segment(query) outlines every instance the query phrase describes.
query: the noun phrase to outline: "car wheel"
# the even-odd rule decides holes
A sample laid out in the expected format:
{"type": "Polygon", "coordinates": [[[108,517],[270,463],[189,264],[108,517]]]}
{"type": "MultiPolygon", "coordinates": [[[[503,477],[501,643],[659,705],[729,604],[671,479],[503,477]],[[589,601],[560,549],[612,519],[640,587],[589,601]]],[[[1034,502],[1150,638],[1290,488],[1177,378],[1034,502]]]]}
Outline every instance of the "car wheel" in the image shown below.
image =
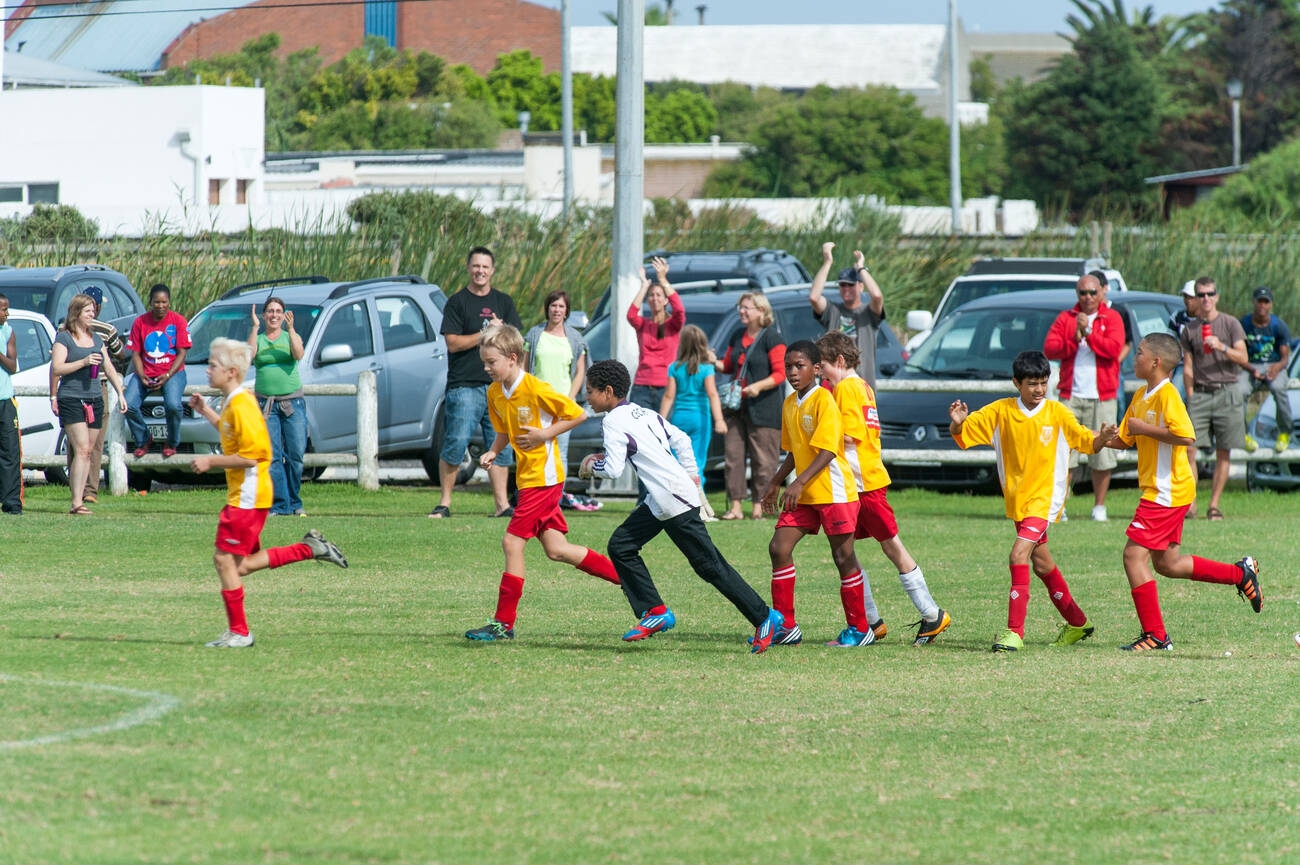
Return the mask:
{"type": "MultiPolygon", "coordinates": [[[[68,474],[66,468],[62,467],[48,467],[43,470],[44,477],[47,483],[57,485],[67,485],[68,481],[68,474]]],[[[64,433],[60,431],[57,442],[55,453],[66,458],[67,452],[67,442],[64,433]]]]}
{"type": "Polygon", "coordinates": [[[1245,473],[1246,488],[1248,492],[1256,492],[1265,489],[1257,480],[1256,463],[1247,463],[1245,473]]]}
{"type": "Polygon", "coordinates": [[[127,484],[130,489],[139,492],[149,492],[152,485],[152,475],[136,471],[128,471],[127,476],[127,484]]]}

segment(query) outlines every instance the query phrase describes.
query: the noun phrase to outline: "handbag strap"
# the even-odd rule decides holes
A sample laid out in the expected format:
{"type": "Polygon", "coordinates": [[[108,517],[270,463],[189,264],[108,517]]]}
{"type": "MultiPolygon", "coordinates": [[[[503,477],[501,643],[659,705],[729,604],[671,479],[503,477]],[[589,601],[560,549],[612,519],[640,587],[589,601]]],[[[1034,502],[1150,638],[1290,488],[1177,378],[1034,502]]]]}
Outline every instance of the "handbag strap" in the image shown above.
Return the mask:
{"type": "MultiPolygon", "coordinates": [[[[752,352],[759,343],[768,328],[764,327],[755,337],[751,343],[748,350],[745,351],[745,358],[736,380],[745,381],[747,371],[752,352]]],[[[743,350],[743,333],[742,331],[740,342],[740,346],[743,350]]]]}

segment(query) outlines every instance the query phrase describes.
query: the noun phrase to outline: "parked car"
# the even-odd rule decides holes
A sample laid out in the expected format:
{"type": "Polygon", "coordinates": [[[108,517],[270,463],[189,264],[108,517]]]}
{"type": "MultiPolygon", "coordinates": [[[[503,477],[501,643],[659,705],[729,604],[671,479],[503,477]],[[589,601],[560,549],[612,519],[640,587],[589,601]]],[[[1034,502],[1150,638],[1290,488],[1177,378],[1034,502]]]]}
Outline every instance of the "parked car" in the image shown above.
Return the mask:
{"type": "MultiPolygon", "coordinates": [[[[13,384],[24,386],[48,386],[50,373],[51,351],[56,331],[46,317],[39,313],[11,307],[8,321],[14,332],[18,358],[18,370],[12,377],[13,384]]],[[[61,428],[48,397],[22,396],[17,398],[17,409],[24,456],[48,456],[66,452],[61,428]]],[[[54,467],[44,469],[46,480],[53,483],[66,483],[67,475],[63,468],[54,467]]]]}
{"type": "Polygon", "coordinates": [[[954,279],[945,292],[933,314],[924,310],[908,311],[906,318],[907,330],[917,332],[907,340],[905,352],[910,353],[927,337],[934,326],[957,308],[977,298],[1007,293],[1056,288],[1074,288],[1081,275],[1099,269],[1107,274],[1110,298],[1128,288],[1119,271],[1108,268],[1104,258],[986,258],[974,262],[966,272],[954,279]]]}
{"type": "MultiPolygon", "coordinates": [[[[1020,351],[1041,349],[1052,322],[1060,312],[1073,306],[1077,299],[1073,290],[1022,291],[1013,297],[998,295],[981,298],[960,307],[937,324],[928,338],[912,353],[892,381],[901,382],[942,379],[995,381],[1011,379],[1011,362],[1020,351]]],[[[894,484],[953,489],[997,488],[996,466],[938,462],[920,455],[914,460],[907,459],[907,451],[957,450],[949,431],[948,405],[962,398],[973,411],[1004,395],[963,390],[959,384],[942,392],[881,390],[877,395],[882,444],[894,484]]],[[[1128,290],[1111,296],[1108,301],[1125,320],[1126,331],[1135,339],[1157,332],[1169,332],[1169,316],[1183,305],[1180,297],[1128,290]]],[[[1121,365],[1121,381],[1135,383],[1131,350],[1121,365]]],[[[1130,390],[1121,396],[1121,413],[1126,405],[1130,390]]],[[[1175,374],[1176,384],[1181,386],[1181,371],[1175,374]]]]}
{"type": "Polygon", "coordinates": [[[11,308],[31,310],[42,314],[57,327],[65,316],[70,299],[90,287],[102,288],[103,304],[98,318],[114,323],[125,334],[133,320],[145,311],[145,306],[138,293],[127,278],[119,272],[100,265],[83,264],[58,267],[13,268],[0,270],[0,292],[10,300],[11,308]]]}
{"type": "MultiPolygon", "coordinates": [[[[188,385],[207,385],[208,346],[218,337],[247,340],[252,306],[260,307],[272,294],[283,300],[305,345],[299,369],[302,384],[354,384],[363,369],[375,372],[378,389],[378,446],[380,457],[420,457],[431,480],[438,481],[438,455],[443,429],[442,409],[447,377],[447,348],[440,329],[446,297],[440,288],[416,276],[389,277],[342,283],[317,276],[276,280],[234,288],[196,314],[190,321],[192,346],[185,359],[188,385]]],[[[307,396],[308,452],[327,453],[355,451],[357,438],[355,399],[334,396],[307,396]]],[[[219,432],[185,405],[179,450],[182,454],[219,452],[219,432]]],[[[153,438],[165,441],[166,425],[161,394],[147,397],[142,407],[153,438]]],[[[157,477],[166,470],[153,468],[132,470],[132,476],[157,477]]],[[[466,479],[473,469],[468,456],[461,470],[466,479]]],[[[254,376],[250,368],[247,385],[251,388],[254,376]]]]}
{"type": "MultiPolygon", "coordinates": [[[[1269,489],[1284,491],[1300,489],[1300,461],[1294,462],[1247,462],[1246,467],[1246,480],[1248,490],[1269,489]]],[[[1255,439],[1261,451],[1272,450],[1279,433],[1276,416],[1276,406],[1272,397],[1265,391],[1265,398],[1258,413],[1250,425],[1249,432],[1255,439]]],[[[1288,394],[1293,420],[1290,449],[1294,449],[1300,442],[1300,390],[1291,389],[1288,394]]],[[[1288,367],[1288,375],[1293,378],[1300,376],[1300,340],[1292,345],[1291,360],[1288,367]]]]}

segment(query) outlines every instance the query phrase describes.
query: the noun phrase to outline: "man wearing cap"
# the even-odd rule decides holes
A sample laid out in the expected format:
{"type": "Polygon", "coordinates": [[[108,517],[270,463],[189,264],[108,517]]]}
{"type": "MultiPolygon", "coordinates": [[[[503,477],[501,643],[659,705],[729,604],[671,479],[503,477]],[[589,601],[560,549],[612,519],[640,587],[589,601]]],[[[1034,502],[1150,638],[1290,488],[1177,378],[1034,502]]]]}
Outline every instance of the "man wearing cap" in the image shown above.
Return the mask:
{"type": "MultiPolygon", "coordinates": [[[[1255,391],[1268,389],[1274,397],[1279,434],[1274,446],[1279,454],[1288,447],[1293,420],[1287,392],[1289,379],[1287,374],[1291,336],[1287,325],[1273,311],[1273,294],[1267,286],[1260,286],[1253,291],[1253,313],[1240,318],[1245,335],[1248,362],[1241,375],[1241,388],[1247,399],[1255,391]]],[[[1247,451],[1254,451],[1258,444],[1247,434],[1245,446],[1247,451]]]]}
{"type": "Polygon", "coordinates": [[[1188,280],[1183,284],[1180,295],[1184,305],[1183,309],[1171,315],[1169,321],[1169,327],[1175,336],[1180,336],[1183,328],[1191,322],[1195,322],[1199,311],[1199,305],[1196,299],[1195,280],[1188,280]]]}
{"type": "MultiPolygon", "coordinates": [[[[1106,301],[1108,282],[1091,273],[1081,277],[1076,284],[1077,303],[1056,317],[1046,336],[1043,351],[1047,358],[1060,361],[1059,388],[1061,401],[1067,404],[1079,422],[1092,429],[1118,421],[1118,394],[1120,365],[1126,341],[1123,319],[1106,301]]],[[[1094,496],[1092,519],[1101,522],[1108,520],[1105,502],[1112,471],[1117,464],[1116,452],[1110,448],[1088,457],[1094,496]]]]}
{"type": "Polygon", "coordinates": [[[867,269],[863,252],[854,250],[854,266],[841,270],[838,278],[841,301],[830,302],[822,295],[832,264],[833,241],[822,244],[823,262],[813,279],[808,296],[813,313],[824,330],[841,332],[856,340],[860,355],[857,372],[874,390],[876,383],[876,347],[878,330],[885,317],[883,293],[867,269]],[[867,302],[863,302],[863,292],[868,295],[867,302]]]}

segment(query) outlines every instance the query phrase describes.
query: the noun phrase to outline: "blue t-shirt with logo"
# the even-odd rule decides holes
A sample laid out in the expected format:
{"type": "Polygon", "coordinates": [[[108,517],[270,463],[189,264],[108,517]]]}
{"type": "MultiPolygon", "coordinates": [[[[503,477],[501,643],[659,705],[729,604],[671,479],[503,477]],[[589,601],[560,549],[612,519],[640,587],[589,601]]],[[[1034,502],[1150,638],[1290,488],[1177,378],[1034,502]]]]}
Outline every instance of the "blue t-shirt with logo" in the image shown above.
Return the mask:
{"type": "Polygon", "coordinates": [[[1269,324],[1262,326],[1254,325],[1252,315],[1245,315],[1240,319],[1245,335],[1245,340],[1248,353],[1248,360],[1252,363],[1275,363],[1281,360],[1281,350],[1283,346],[1289,345],[1291,338],[1288,327],[1278,316],[1271,314],[1269,324]]]}

